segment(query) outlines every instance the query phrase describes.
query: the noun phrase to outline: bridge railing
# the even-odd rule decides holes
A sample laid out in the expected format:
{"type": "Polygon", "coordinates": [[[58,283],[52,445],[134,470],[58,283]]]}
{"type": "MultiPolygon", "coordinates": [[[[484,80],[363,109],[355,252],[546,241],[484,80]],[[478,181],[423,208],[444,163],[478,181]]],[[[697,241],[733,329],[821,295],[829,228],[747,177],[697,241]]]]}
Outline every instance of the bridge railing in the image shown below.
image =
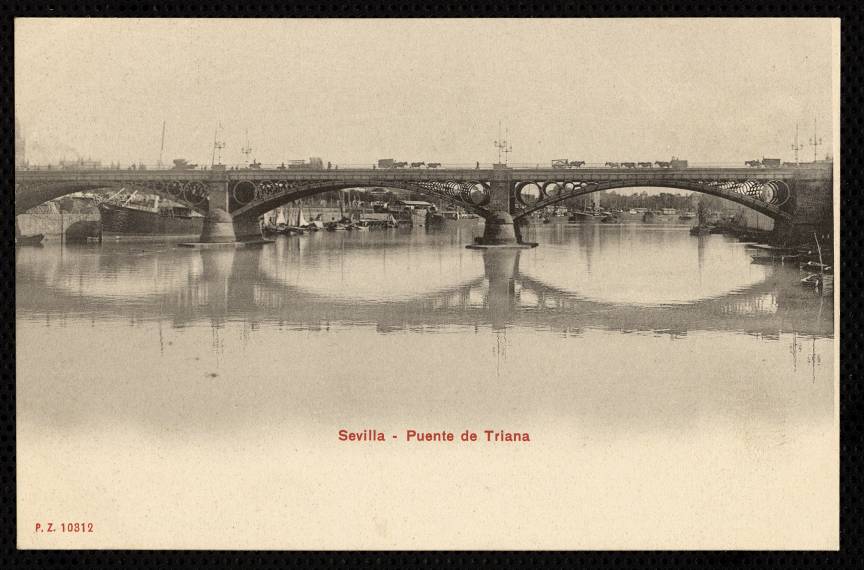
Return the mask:
{"type": "MultiPolygon", "coordinates": [[[[50,164],[29,164],[22,166],[16,166],[16,171],[48,171],[52,172],[97,171],[174,171],[178,172],[191,171],[281,170],[285,170],[293,172],[331,170],[367,170],[404,171],[433,170],[472,170],[476,169],[489,170],[494,168],[494,163],[476,162],[470,163],[443,163],[431,169],[427,166],[391,168],[377,168],[377,164],[367,163],[332,163],[319,168],[307,166],[300,168],[287,166],[283,163],[265,163],[252,168],[245,164],[219,165],[215,168],[209,165],[202,165],[192,169],[173,169],[169,165],[150,163],[138,163],[126,165],[112,165],[79,167],[50,164]]],[[[553,167],[549,162],[541,163],[530,163],[518,162],[507,164],[508,168],[515,170],[559,170],[563,172],[577,172],[581,170],[596,169],[639,171],[659,171],[718,168],[745,168],[758,171],[763,167],[748,167],[743,161],[738,162],[690,162],[686,169],[654,166],[648,167],[633,167],[611,166],[605,162],[586,163],[579,167],[553,167]]],[[[784,164],[781,168],[803,168],[824,167],[829,163],[801,163],[800,165],[784,164]]]]}

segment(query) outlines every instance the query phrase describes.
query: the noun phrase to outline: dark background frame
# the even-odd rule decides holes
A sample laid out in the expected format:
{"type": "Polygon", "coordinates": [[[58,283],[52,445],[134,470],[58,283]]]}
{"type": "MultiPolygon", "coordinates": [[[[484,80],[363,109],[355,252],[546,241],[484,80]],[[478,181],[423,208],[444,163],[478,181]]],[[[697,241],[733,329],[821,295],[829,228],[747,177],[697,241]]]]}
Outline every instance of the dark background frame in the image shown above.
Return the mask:
{"type": "Polygon", "coordinates": [[[856,212],[861,209],[861,115],[862,9],[850,3],[819,1],[696,3],[679,1],[651,2],[643,0],[539,1],[485,0],[474,2],[365,1],[355,4],[327,0],[279,3],[258,0],[170,1],[51,1],[36,2],[0,0],[0,121],[3,149],[0,158],[2,189],[2,254],[0,261],[2,296],[0,327],[3,357],[0,361],[0,533],[0,566],[7,568],[88,568],[101,567],[156,568],[239,566],[257,568],[282,566],[305,567],[317,565],[346,568],[420,565],[449,567],[454,565],[522,567],[529,566],[569,567],[573,563],[609,568],[672,566],[683,568],[746,567],[834,567],[847,564],[862,566],[860,489],[862,484],[860,408],[862,391],[856,374],[861,366],[862,333],[854,318],[859,306],[861,262],[856,248],[863,238],[856,212]],[[840,403],[841,425],[841,552],[349,552],[195,551],[17,551],[16,546],[14,197],[14,89],[13,18],[24,17],[345,17],[841,17],[841,250],[841,322],[840,403]]]}

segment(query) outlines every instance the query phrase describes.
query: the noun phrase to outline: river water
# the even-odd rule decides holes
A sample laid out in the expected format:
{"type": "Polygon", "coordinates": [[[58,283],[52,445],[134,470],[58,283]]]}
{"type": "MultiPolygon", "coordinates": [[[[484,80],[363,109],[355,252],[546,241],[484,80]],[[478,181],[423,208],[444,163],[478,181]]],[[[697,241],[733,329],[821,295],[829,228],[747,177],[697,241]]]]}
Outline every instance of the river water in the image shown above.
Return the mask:
{"type": "Polygon", "coordinates": [[[339,232],[287,237],[257,248],[196,250],[165,243],[131,242],[18,248],[16,258],[18,516],[21,547],[380,548],[716,548],[829,547],[836,544],[838,486],[832,300],[800,288],[797,268],[753,265],[746,245],[722,236],[691,237],[684,226],[565,224],[531,227],[527,236],[542,245],[529,251],[483,252],[464,249],[481,227],[456,223],[439,230],[339,232]],[[407,442],[408,430],[479,433],[478,442],[407,442]],[[93,534],[35,533],[39,521],[93,522],[93,534]],[[530,443],[486,443],[486,429],[530,434],[530,443]],[[340,442],[341,430],[384,432],[386,442],[340,442]]]}

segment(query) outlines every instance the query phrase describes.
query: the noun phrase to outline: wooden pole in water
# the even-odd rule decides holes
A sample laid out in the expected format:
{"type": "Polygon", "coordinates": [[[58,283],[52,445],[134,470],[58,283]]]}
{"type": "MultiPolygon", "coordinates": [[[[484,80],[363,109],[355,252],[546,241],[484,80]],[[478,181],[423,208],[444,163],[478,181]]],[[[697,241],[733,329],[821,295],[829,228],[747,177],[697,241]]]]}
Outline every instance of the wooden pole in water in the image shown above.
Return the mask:
{"type": "Polygon", "coordinates": [[[818,285],[820,296],[824,287],[824,267],[823,260],[821,252],[821,248],[815,230],[814,233],[814,239],[816,243],[819,260],[820,269],[819,276],[818,285]]]}
{"type": "Polygon", "coordinates": [[[824,272],[823,260],[821,252],[821,249],[816,232],[812,232],[814,233],[814,239],[816,243],[820,266],[820,273],[824,272]]]}

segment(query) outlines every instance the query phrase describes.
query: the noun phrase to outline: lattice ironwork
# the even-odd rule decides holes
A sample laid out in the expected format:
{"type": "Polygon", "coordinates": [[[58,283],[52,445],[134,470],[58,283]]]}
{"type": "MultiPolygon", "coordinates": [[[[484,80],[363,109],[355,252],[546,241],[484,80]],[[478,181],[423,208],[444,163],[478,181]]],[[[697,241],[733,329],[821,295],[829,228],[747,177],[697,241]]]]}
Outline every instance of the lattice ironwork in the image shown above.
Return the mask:
{"type": "MultiPolygon", "coordinates": [[[[493,196],[491,173],[478,172],[473,180],[474,172],[464,171],[452,179],[424,180],[427,174],[413,171],[401,173],[379,172],[343,174],[327,172],[324,179],[314,176],[304,179],[295,173],[254,176],[244,173],[238,181],[231,172],[218,177],[182,172],[174,174],[117,171],[116,176],[105,173],[21,173],[33,176],[33,180],[15,181],[16,212],[19,204],[32,206],[73,192],[121,187],[159,194],[200,211],[206,210],[208,196],[215,185],[224,184],[228,191],[231,213],[239,215],[253,215],[294,200],[324,192],[354,187],[381,187],[412,192],[437,200],[442,200],[483,216],[490,215],[490,203],[504,204],[500,196],[493,196]]],[[[513,217],[521,217],[546,206],[595,191],[625,187],[644,186],[679,188],[715,195],[746,205],[776,218],[789,217],[787,204],[793,194],[786,182],[758,172],[742,173],[739,168],[737,172],[693,174],[647,173],[634,177],[633,173],[561,171],[536,173],[536,179],[523,179],[511,185],[509,197],[516,206],[513,217]]],[[[497,172],[496,176],[518,176],[518,170],[511,173],[497,172]]],[[[428,178],[441,176],[437,171],[428,178]]]]}
{"type": "Polygon", "coordinates": [[[420,187],[435,195],[442,197],[461,206],[473,209],[486,204],[490,198],[490,191],[488,183],[484,183],[479,181],[473,182],[467,182],[448,181],[444,182],[419,182],[415,184],[420,187]]]}
{"type": "MultiPolygon", "coordinates": [[[[266,179],[253,181],[249,180],[233,182],[230,187],[231,196],[237,207],[231,212],[238,216],[250,216],[257,215],[291,201],[316,194],[348,188],[358,187],[360,185],[344,180],[333,179],[310,182],[292,182],[266,179]]],[[[385,180],[372,180],[362,184],[362,187],[380,187],[417,193],[429,197],[443,200],[484,216],[487,212],[481,207],[489,201],[490,193],[488,183],[448,181],[417,182],[401,181],[397,183],[385,180]]]]}
{"type": "Polygon", "coordinates": [[[116,186],[131,190],[148,193],[154,193],[199,211],[206,210],[207,201],[210,189],[207,183],[199,180],[187,180],[179,179],[164,181],[166,180],[144,180],[139,182],[119,184],[116,186]]]}
{"type": "Polygon", "coordinates": [[[514,217],[519,218],[551,205],[570,198],[580,197],[593,192],[617,188],[643,186],[678,188],[714,195],[743,204],[773,217],[789,217],[781,208],[790,199],[791,193],[788,184],[781,180],[770,180],[736,179],[695,180],[659,179],[635,181],[631,179],[585,180],[567,180],[553,181],[543,180],[518,182],[514,185],[513,192],[519,210],[514,217]]]}

